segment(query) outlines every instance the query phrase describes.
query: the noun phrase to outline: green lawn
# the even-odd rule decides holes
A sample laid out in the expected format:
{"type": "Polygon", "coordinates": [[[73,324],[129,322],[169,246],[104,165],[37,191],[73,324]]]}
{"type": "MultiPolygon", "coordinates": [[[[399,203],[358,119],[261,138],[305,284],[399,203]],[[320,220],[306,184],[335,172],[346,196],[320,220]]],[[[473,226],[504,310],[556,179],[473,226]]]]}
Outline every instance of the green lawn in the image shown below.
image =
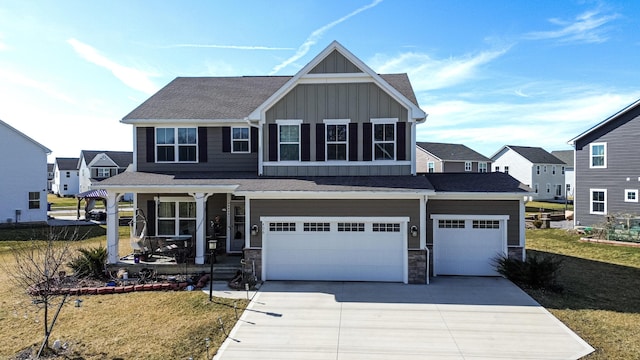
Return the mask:
{"type": "Polygon", "coordinates": [[[640,248],[622,247],[608,245],[578,242],[579,236],[571,234],[564,230],[555,229],[539,230],[527,230],[527,253],[549,255],[562,259],[562,267],[559,277],[559,283],[564,289],[560,294],[548,291],[524,289],[535,299],[597,350],[586,359],[640,359],[640,343],[638,336],[640,332],[640,248]]]}
{"type": "Polygon", "coordinates": [[[573,205],[569,204],[566,205],[562,203],[538,202],[540,201],[530,201],[525,204],[526,212],[543,212],[558,211],[573,210],[573,205]]]}

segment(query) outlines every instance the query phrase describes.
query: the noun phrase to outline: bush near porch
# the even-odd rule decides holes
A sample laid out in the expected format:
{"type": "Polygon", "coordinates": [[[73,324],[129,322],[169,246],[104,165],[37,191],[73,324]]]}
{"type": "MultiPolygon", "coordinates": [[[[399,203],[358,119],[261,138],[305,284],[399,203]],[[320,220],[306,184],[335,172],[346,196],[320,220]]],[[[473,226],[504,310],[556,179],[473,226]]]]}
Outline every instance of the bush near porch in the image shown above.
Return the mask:
{"type": "Polygon", "coordinates": [[[601,244],[578,242],[580,235],[560,229],[533,229],[526,232],[528,254],[552,256],[562,261],[562,267],[557,278],[559,285],[563,288],[562,292],[526,289],[531,296],[597,350],[584,359],[637,359],[640,352],[640,343],[637,336],[640,332],[640,254],[640,248],[624,247],[601,244]]]}
{"type": "MultiPolygon", "coordinates": [[[[227,333],[235,324],[234,300],[215,298],[215,303],[209,303],[207,294],[200,291],[164,291],[160,292],[136,292],[121,294],[79,296],[83,300],[81,308],[74,308],[75,297],[68,299],[60,314],[53,331],[50,344],[57,339],[70,345],[69,358],[98,359],[169,359],[206,358],[205,337],[211,338],[210,357],[218,348],[226,336],[219,330],[218,319],[223,319],[227,333]]],[[[23,289],[16,288],[10,280],[8,274],[0,271],[0,324],[0,359],[10,358],[19,351],[31,346],[39,346],[42,340],[42,309],[39,313],[23,289]]],[[[72,243],[74,247],[88,248],[107,245],[104,227],[96,227],[88,233],[100,234],[72,243]]],[[[23,239],[0,241],[0,263],[14,262],[10,247],[23,239]]],[[[0,237],[5,239],[14,236],[27,236],[33,232],[22,233],[7,229],[0,229],[0,237]]],[[[120,239],[128,239],[128,227],[120,227],[120,239]]],[[[239,314],[247,305],[247,300],[237,300],[239,314]]],[[[130,250],[126,242],[120,247],[121,255],[126,255],[130,250]]]]}

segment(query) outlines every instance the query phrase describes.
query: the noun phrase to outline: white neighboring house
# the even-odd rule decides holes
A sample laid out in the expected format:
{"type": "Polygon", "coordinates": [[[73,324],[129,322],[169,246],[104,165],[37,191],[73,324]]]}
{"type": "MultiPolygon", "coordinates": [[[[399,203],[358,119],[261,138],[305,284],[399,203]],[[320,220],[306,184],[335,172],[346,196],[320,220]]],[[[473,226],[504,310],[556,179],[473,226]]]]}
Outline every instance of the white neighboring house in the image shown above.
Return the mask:
{"type": "Polygon", "coordinates": [[[564,162],[545,150],[539,147],[534,147],[505,145],[491,157],[493,164],[493,171],[507,173],[533,189],[532,200],[543,200],[564,199],[566,195],[565,180],[566,165],[564,162]]]}
{"type": "Polygon", "coordinates": [[[52,153],[49,149],[4,122],[0,120],[0,174],[0,222],[6,223],[23,222],[46,222],[47,218],[47,154],[52,153]]]}
{"type": "Polygon", "coordinates": [[[68,196],[74,197],[79,191],[79,179],[77,166],[79,159],[77,158],[56,158],[54,165],[54,179],[52,187],[52,192],[60,197],[68,196]]]}
{"type": "MultiPolygon", "coordinates": [[[[119,151],[108,151],[82,150],[77,167],[79,170],[79,192],[82,193],[99,187],[99,182],[103,180],[123,172],[132,164],[133,158],[133,152],[119,151]]],[[[133,194],[128,193],[123,196],[123,201],[133,201],[133,194]]]]}
{"type": "Polygon", "coordinates": [[[566,163],[565,170],[565,192],[567,199],[573,200],[575,189],[575,182],[574,159],[574,150],[563,150],[559,151],[552,151],[551,154],[566,163]]]}

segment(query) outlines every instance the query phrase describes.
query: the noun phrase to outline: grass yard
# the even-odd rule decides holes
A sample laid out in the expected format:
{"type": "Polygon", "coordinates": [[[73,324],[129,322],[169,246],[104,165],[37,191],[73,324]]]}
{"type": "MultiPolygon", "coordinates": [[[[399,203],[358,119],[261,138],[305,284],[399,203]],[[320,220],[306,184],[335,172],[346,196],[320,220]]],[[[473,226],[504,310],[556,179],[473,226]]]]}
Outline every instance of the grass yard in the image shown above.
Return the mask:
{"type": "MultiPolygon", "coordinates": [[[[223,321],[227,332],[235,325],[234,300],[216,298],[213,304],[208,301],[208,295],[200,291],[137,292],[122,294],[80,296],[83,300],[81,308],[74,307],[75,297],[69,298],[62,310],[53,331],[50,344],[56,339],[69,343],[71,350],[70,358],[96,359],[186,359],[190,357],[201,359],[206,357],[205,337],[211,339],[210,357],[214,354],[225,338],[218,325],[219,317],[223,321]]],[[[10,280],[8,274],[2,271],[0,275],[0,327],[0,358],[8,358],[24,348],[41,343],[43,336],[43,311],[36,308],[23,290],[15,287],[10,280]]],[[[74,242],[73,246],[84,247],[105,246],[106,242],[103,227],[94,227],[87,239],[74,242]]],[[[8,264],[14,261],[10,248],[18,242],[10,240],[0,242],[0,263],[8,264]]],[[[16,230],[0,230],[0,235],[21,237],[26,235],[16,230]]],[[[247,300],[236,300],[238,309],[245,309],[247,300]]],[[[128,227],[120,227],[120,233],[128,237],[128,227]]],[[[123,254],[128,251],[127,246],[120,246],[123,254]]]]}
{"type": "Polygon", "coordinates": [[[558,282],[565,290],[560,293],[545,291],[525,290],[535,299],[597,350],[585,359],[640,359],[640,301],[640,248],[622,247],[600,244],[578,242],[578,236],[559,229],[527,230],[527,253],[549,255],[557,257],[563,260],[558,282]]]}
{"type": "MultiPolygon", "coordinates": [[[[561,203],[542,202],[536,201],[530,201],[525,204],[526,208],[526,212],[542,212],[561,211],[559,212],[565,211],[565,204],[561,203]]],[[[573,210],[573,205],[571,204],[566,205],[566,210],[573,210]]]]}

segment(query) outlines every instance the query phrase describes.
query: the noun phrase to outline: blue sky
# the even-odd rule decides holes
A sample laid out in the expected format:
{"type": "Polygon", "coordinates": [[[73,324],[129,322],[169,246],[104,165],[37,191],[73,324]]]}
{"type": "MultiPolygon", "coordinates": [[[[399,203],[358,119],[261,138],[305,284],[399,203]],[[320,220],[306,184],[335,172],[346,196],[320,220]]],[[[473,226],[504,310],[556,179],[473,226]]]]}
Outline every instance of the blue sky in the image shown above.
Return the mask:
{"type": "Polygon", "coordinates": [[[408,72],[420,105],[429,115],[426,123],[418,127],[418,141],[463,143],[489,157],[504,144],[541,146],[548,150],[570,149],[566,142],[640,97],[640,2],[632,1],[387,0],[191,1],[0,1],[0,118],[54,151],[52,157],[78,157],[81,150],[132,150],[132,128],[118,121],[176,76],[292,75],[335,39],[379,73],[408,72]]]}

